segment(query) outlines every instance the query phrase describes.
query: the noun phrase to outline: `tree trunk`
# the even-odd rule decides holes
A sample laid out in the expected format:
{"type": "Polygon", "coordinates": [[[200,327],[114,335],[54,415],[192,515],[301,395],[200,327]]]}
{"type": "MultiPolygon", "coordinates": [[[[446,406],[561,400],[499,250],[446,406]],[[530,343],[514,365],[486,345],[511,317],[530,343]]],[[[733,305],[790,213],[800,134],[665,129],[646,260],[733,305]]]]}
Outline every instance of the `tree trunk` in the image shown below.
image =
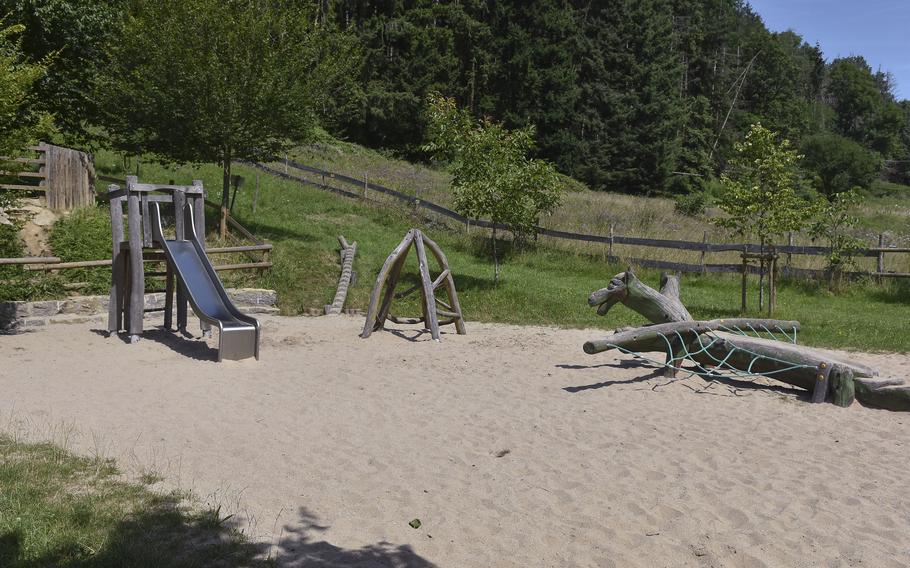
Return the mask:
{"type": "Polygon", "coordinates": [[[226,155],[222,163],[223,169],[223,181],[221,207],[220,230],[220,237],[222,241],[226,239],[227,229],[227,220],[229,213],[230,187],[231,175],[231,159],[229,155],[226,155]]]}
{"type": "Polygon", "coordinates": [[[615,276],[607,287],[592,293],[587,301],[591,307],[598,306],[598,315],[605,315],[614,304],[622,303],[645,317],[654,324],[682,321],[691,321],[693,318],[679,300],[679,282],[676,276],[663,274],[661,281],[661,291],[659,292],[641,282],[630,269],[615,276]]]}

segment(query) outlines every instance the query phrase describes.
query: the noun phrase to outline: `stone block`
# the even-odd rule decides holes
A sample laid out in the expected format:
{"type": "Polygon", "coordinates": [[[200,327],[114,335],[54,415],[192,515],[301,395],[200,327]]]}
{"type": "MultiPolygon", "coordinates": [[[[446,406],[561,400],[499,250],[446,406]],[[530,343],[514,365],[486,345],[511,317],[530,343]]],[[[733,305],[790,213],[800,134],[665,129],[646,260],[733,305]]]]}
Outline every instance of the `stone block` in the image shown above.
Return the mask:
{"type": "Polygon", "coordinates": [[[100,296],[83,296],[68,299],[61,302],[60,309],[60,314],[75,315],[96,314],[102,312],[100,296]]]}
{"type": "Polygon", "coordinates": [[[32,302],[30,315],[40,317],[48,317],[56,315],[60,312],[60,306],[61,302],[51,300],[51,301],[32,302]]]}
{"type": "Polygon", "coordinates": [[[39,327],[47,325],[47,320],[43,318],[32,318],[24,320],[24,324],[20,327],[30,328],[39,327]]]}

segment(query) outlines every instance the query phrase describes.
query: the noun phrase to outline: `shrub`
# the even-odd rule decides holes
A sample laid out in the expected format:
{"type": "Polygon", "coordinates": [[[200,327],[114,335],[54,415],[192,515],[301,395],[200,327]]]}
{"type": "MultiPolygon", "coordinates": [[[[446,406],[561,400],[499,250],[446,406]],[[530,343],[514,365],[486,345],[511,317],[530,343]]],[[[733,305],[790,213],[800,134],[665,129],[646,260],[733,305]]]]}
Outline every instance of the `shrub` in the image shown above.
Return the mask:
{"type": "MultiPolygon", "coordinates": [[[[53,226],[49,239],[53,253],[65,262],[106,259],[111,256],[111,234],[109,216],[106,210],[98,207],[86,207],[75,211],[70,215],[57,221],[53,226]]],[[[65,280],[73,282],[86,282],[89,286],[84,289],[85,293],[103,293],[108,291],[110,283],[110,270],[105,266],[80,269],[69,269],[62,273],[65,280]]]]}
{"type": "Polygon", "coordinates": [[[694,192],[683,195],[677,195],[675,198],[675,208],[676,212],[689,217],[696,217],[704,214],[709,203],[709,199],[705,192],[694,192]]]}

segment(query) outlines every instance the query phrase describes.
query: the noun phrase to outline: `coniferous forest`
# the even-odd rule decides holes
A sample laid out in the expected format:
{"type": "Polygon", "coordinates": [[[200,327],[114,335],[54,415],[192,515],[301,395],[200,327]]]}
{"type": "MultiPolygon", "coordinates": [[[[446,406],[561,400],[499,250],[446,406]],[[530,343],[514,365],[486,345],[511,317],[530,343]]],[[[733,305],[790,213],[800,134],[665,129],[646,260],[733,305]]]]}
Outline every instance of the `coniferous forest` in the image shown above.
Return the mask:
{"type": "MultiPolygon", "coordinates": [[[[910,101],[895,100],[893,79],[886,70],[874,69],[859,55],[826,61],[821,46],[807,44],[796,32],[771,33],[745,0],[534,0],[317,0],[291,2],[274,0],[276,13],[286,4],[305,5],[317,27],[329,30],[343,55],[346,72],[323,82],[328,96],[318,104],[318,120],[332,135],[415,159],[426,160],[427,96],[434,91],[450,97],[477,117],[489,117],[512,128],[532,125],[536,131],[536,154],[595,189],[645,195],[695,192],[723,170],[735,144],[756,121],[790,140],[803,156],[807,183],[829,196],[882,178],[910,184],[910,101]]],[[[23,50],[33,61],[52,55],[48,76],[38,86],[38,97],[65,136],[99,138],[91,124],[106,124],[91,82],[104,67],[117,28],[127,18],[133,4],[126,0],[4,1],[7,24],[24,23],[23,50]]]]}

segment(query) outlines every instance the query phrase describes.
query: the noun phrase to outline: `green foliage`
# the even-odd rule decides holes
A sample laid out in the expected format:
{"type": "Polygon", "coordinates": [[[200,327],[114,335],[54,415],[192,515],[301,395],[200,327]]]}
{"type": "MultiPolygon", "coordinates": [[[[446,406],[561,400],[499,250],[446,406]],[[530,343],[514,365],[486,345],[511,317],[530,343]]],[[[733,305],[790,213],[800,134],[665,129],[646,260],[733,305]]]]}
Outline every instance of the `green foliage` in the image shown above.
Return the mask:
{"type": "Polygon", "coordinates": [[[754,124],[743,142],[735,144],[735,155],[729,164],[729,172],[722,175],[721,180],[726,190],[720,197],[718,204],[726,216],[716,219],[716,224],[733,230],[740,235],[755,235],[763,246],[770,243],[772,238],[786,232],[800,230],[807,221],[811,205],[797,194],[798,173],[797,164],[800,157],[790,146],[789,141],[785,139],[778,142],[774,133],[759,124],[754,124]]]}
{"type": "MultiPolygon", "coordinates": [[[[49,243],[55,256],[59,257],[64,262],[95,260],[109,258],[111,254],[111,230],[107,207],[87,207],[76,210],[68,216],[60,219],[53,226],[49,236],[49,243]]],[[[103,294],[108,292],[110,285],[110,269],[89,267],[80,269],[68,269],[61,276],[72,282],[85,282],[89,286],[83,290],[84,293],[103,294]]]]}
{"type": "Polygon", "coordinates": [[[855,187],[868,189],[877,177],[881,169],[882,163],[880,155],[845,137],[830,132],[809,137],[802,143],[802,152],[804,156],[804,164],[815,177],[817,190],[832,200],[837,194],[849,191],[855,187]]]}
{"type": "Polygon", "coordinates": [[[126,8],[127,0],[0,0],[0,14],[9,14],[9,21],[25,25],[21,47],[30,60],[38,62],[52,57],[52,63],[36,85],[38,107],[54,115],[56,125],[68,139],[87,140],[87,123],[96,119],[98,114],[92,100],[89,87],[96,76],[107,64],[106,48],[115,36],[126,8]]]}
{"type": "Polygon", "coordinates": [[[873,74],[867,62],[861,57],[854,56],[835,60],[831,65],[829,91],[833,101],[833,106],[836,116],[836,128],[839,133],[862,144],[886,157],[890,157],[900,149],[900,137],[902,129],[906,127],[906,118],[900,106],[894,101],[888,78],[881,73],[873,74]]]}
{"type": "MultiPolygon", "coordinates": [[[[20,154],[23,148],[51,130],[51,115],[34,110],[34,95],[33,88],[36,82],[44,76],[49,60],[45,59],[34,63],[26,61],[22,53],[20,34],[26,29],[21,25],[4,26],[4,22],[0,20],[0,155],[11,156],[20,154]]],[[[15,171],[18,167],[16,163],[0,162],[0,169],[7,171],[15,171]]]]}
{"type": "Polygon", "coordinates": [[[432,94],[429,99],[430,141],[427,149],[452,160],[453,188],[456,209],[467,217],[488,219],[496,223],[505,223],[517,237],[522,238],[532,235],[541,215],[552,212],[560,203],[561,181],[552,165],[544,161],[526,157],[534,143],[534,132],[532,128],[511,131],[490,120],[474,121],[466,111],[457,109],[454,99],[432,94]]]}
{"type": "Polygon", "coordinates": [[[329,25],[316,20],[309,4],[284,0],[137,0],[109,50],[110,60],[97,84],[96,98],[102,112],[101,121],[115,147],[129,153],[152,152],[170,160],[217,163],[223,166],[222,205],[228,200],[231,160],[267,158],[312,135],[321,107],[348,83],[357,49],[329,25]]]}
{"type": "Polygon", "coordinates": [[[688,217],[696,217],[704,214],[709,203],[709,198],[705,192],[698,191],[687,194],[676,195],[674,199],[676,211],[688,217]]]}
{"type": "Polygon", "coordinates": [[[815,220],[810,228],[810,232],[814,238],[823,238],[831,251],[827,256],[827,268],[833,276],[853,267],[855,253],[864,245],[863,241],[851,235],[848,230],[855,227],[858,221],[853,211],[862,201],[862,197],[854,188],[831,196],[831,200],[823,199],[816,204],[815,220]]]}

